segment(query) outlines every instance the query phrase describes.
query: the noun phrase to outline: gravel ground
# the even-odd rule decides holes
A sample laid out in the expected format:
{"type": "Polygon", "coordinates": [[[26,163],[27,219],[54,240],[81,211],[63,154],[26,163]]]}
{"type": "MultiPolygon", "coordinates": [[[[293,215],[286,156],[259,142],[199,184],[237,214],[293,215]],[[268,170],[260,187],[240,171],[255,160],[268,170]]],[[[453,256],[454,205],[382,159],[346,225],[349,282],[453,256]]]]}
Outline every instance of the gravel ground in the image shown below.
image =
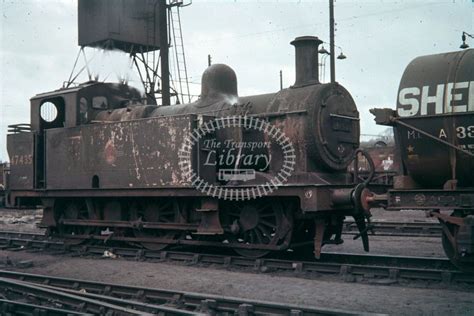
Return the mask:
{"type": "MultiPolygon", "coordinates": [[[[102,260],[72,257],[60,257],[43,254],[22,252],[0,251],[0,262],[6,262],[7,257],[15,263],[21,260],[32,260],[34,266],[20,271],[74,278],[80,278],[113,283],[124,283],[132,285],[156,287],[186,291],[199,292],[287,303],[400,315],[474,315],[474,292],[472,288],[452,287],[444,288],[439,284],[397,284],[393,285],[373,284],[366,282],[345,282],[338,277],[328,277],[296,278],[280,274],[264,273],[260,274],[236,271],[231,271],[210,267],[206,268],[173,263],[138,262],[109,259],[102,260]]],[[[371,253],[383,254],[412,255],[425,256],[443,256],[439,238],[414,238],[372,237],[371,242],[371,253]]],[[[34,222],[38,220],[38,211],[28,215],[28,211],[23,211],[18,215],[0,210],[0,229],[35,231],[34,222]]],[[[373,217],[382,220],[393,220],[422,221],[431,220],[416,212],[377,213],[373,217]]],[[[353,241],[349,236],[343,245],[326,247],[325,251],[351,252],[356,253],[363,252],[360,240],[353,241]]],[[[8,265],[6,269],[15,269],[8,265]]]]}
{"type": "Polygon", "coordinates": [[[42,217],[42,210],[40,209],[35,210],[27,209],[15,210],[17,209],[4,209],[0,208],[0,230],[7,230],[23,232],[40,233],[44,232],[44,229],[40,229],[36,227],[36,224],[40,222],[42,217]]]}

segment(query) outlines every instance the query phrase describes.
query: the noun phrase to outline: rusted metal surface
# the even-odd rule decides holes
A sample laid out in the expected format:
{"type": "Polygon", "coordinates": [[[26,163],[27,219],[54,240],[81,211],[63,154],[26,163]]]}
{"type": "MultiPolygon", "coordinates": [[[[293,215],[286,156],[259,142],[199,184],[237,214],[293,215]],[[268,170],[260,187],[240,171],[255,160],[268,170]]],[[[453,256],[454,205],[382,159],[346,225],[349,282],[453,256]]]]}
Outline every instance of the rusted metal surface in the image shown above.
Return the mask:
{"type": "Polygon", "coordinates": [[[295,87],[320,83],[319,82],[319,75],[318,52],[318,46],[323,43],[319,38],[312,36],[301,36],[292,41],[291,44],[295,46],[295,57],[296,79],[294,86],[295,87]]]}
{"type": "MultiPolygon", "coordinates": [[[[370,233],[371,235],[382,236],[418,237],[440,237],[442,229],[440,224],[437,222],[428,222],[414,221],[416,222],[398,221],[395,222],[391,221],[379,220],[370,222],[371,228],[370,233]]],[[[358,229],[353,221],[344,221],[344,227],[343,234],[359,234],[358,229]]]]}
{"type": "Polygon", "coordinates": [[[118,221],[96,220],[76,220],[66,219],[59,222],[64,225],[84,226],[109,227],[133,228],[148,229],[180,230],[196,231],[198,228],[198,226],[194,224],[184,223],[175,224],[175,223],[152,222],[134,221],[118,221]]]}
{"type": "Polygon", "coordinates": [[[270,114],[274,124],[282,129],[296,148],[300,160],[297,166],[306,173],[311,172],[324,173],[328,171],[332,174],[336,171],[343,171],[350,164],[354,152],[359,146],[359,115],[356,105],[349,92],[341,84],[320,84],[317,80],[317,54],[313,54],[320,42],[316,37],[304,37],[301,41],[297,39],[294,43],[296,48],[297,77],[301,79],[294,86],[272,94],[243,97],[238,97],[236,76],[234,71],[229,67],[221,64],[212,65],[203,73],[201,97],[198,101],[188,104],[157,108],[152,116],[180,115],[188,113],[213,115],[217,116],[240,115],[261,115],[265,117],[270,114]]]}
{"type": "Polygon", "coordinates": [[[392,210],[411,209],[429,210],[433,209],[444,210],[452,210],[456,209],[470,211],[474,209],[474,190],[458,190],[454,191],[450,190],[434,190],[419,189],[415,190],[391,190],[387,202],[387,207],[392,210]]]}
{"type": "Polygon", "coordinates": [[[472,255],[474,252],[474,215],[467,215],[460,210],[456,210],[450,215],[442,214],[438,212],[430,212],[430,215],[438,219],[442,227],[443,232],[442,237],[442,244],[445,252],[453,264],[462,270],[474,273],[474,256],[472,255]]]}
{"type": "Polygon", "coordinates": [[[325,220],[320,218],[319,218],[315,220],[315,229],[316,231],[314,239],[314,254],[315,258],[320,259],[321,253],[321,249],[323,245],[323,241],[324,233],[326,226],[325,220]]]}
{"type": "Polygon", "coordinates": [[[123,188],[178,187],[191,187],[190,179],[185,178],[180,171],[176,154],[184,138],[196,127],[196,118],[192,116],[165,117],[105,124],[94,124],[80,127],[65,129],[52,129],[46,131],[46,188],[50,190],[59,189],[89,189],[94,188],[101,189],[123,188]],[[65,182],[64,173],[68,174],[69,178],[65,182]]]}
{"type": "Polygon", "coordinates": [[[144,111],[149,110],[148,107],[141,107],[141,110],[135,110],[131,105],[139,103],[143,97],[138,90],[125,84],[113,83],[107,83],[92,81],[81,84],[76,87],[59,89],[54,91],[39,94],[31,98],[31,130],[38,133],[45,129],[55,128],[74,127],[79,125],[92,123],[94,120],[105,121],[110,119],[106,116],[99,116],[100,113],[116,109],[128,109],[127,114],[122,116],[125,119],[132,119],[141,118],[135,111],[144,111]],[[47,122],[41,118],[41,106],[47,102],[51,102],[56,106],[58,113],[57,118],[51,122],[47,122]]]}
{"type": "MultiPolygon", "coordinates": [[[[29,182],[16,184],[10,195],[13,200],[41,201],[44,207],[42,226],[50,228],[52,233],[79,243],[84,239],[115,240],[141,243],[143,247],[156,250],[174,244],[184,244],[233,248],[244,256],[258,257],[296,245],[314,242],[316,257],[325,243],[340,243],[343,217],[354,215],[362,228],[366,215],[360,206],[364,185],[355,191],[346,167],[353,161],[359,145],[359,114],[350,93],[338,83],[323,84],[318,81],[317,52],[320,41],[313,36],[295,39],[297,81],[294,86],[275,93],[243,97],[238,96],[236,73],[228,66],[220,64],[211,65],[203,74],[201,98],[194,103],[170,106],[147,105],[134,88],[123,85],[92,82],[35,96],[31,101],[31,131],[9,135],[10,155],[19,155],[21,139],[26,138],[32,155],[31,165],[24,169],[15,164],[12,171],[16,174],[27,174],[29,182]],[[283,168],[287,175],[283,181],[256,200],[232,202],[232,192],[239,190],[248,192],[271,181],[283,168]],[[238,150],[239,160],[228,160],[230,149],[212,145],[224,142],[265,144],[256,150],[244,147],[238,150]],[[223,197],[199,191],[193,174],[199,175],[199,179],[227,193],[223,197]],[[225,179],[225,171],[243,168],[254,177],[250,179],[225,179]],[[51,103],[58,114],[54,117],[42,117],[42,106],[51,103]],[[235,124],[236,116],[260,123],[258,127],[235,124]],[[308,233],[302,235],[294,229],[306,225],[308,233]],[[189,148],[187,160],[182,160],[184,144],[189,148]],[[192,134],[198,127],[207,129],[197,137],[192,134]],[[207,123],[219,120],[216,129],[209,129],[207,123]],[[344,195],[335,202],[336,190],[344,195]],[[234,122],[226,126],[223,119],[234,122]],[[187,139],[195,139],[192,147],[187,139]]],[[[368,251],[368,242],[363,231],[364,246],[368,251]]]]}
{"type": "MultiPolygon", "coordinates": [[[[148,198],[151,197],[205,197],[202,193],[192,188],[181,188],[177,191],[176,188],[144,189],[133,189],[128,188],[124,189],[105,189],[97,190],[93,189],[75,190],[56,190],[36,191],[15,191],[11,192],[12,198],[38,198],[49,199],[66,198],[71,197],[84,199],[88,197],[100,199],[110,197],[148,198]]],[[[333,186],[325,185],[289,185],[280,187],[279,190],[268,194],[269,197],[279,196],[284,197],[298,197],[301,210],[308,215],[312,213],[328,211],[336,211],[344,212],[351,208],[352,203],[350,199],[346,199],[347,203],[337,205],[333,205],[333,192],[346,187],[345,191],[348,195],[351,190],[351,186],[347,185],[333,186]]],[[[228,186],[229,189],[238,187],[228,186]]]]}

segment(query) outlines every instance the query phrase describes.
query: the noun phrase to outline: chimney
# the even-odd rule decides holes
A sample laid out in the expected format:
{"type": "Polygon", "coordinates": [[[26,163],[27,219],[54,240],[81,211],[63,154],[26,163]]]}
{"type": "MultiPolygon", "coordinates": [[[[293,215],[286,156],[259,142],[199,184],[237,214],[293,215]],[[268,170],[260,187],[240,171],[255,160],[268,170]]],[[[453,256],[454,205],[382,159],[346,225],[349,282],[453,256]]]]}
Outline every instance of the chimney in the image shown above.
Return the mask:
{"type": "Polygon", "coordinates": [[[296,79],[295,83],[292,87],[299,87],[314,84],[320,83],[319,80],[318,47],[322,42],[318,37],[312,36],[302,36],[294,39],[290,44],[295,45],[295,57],[296,79]]]}

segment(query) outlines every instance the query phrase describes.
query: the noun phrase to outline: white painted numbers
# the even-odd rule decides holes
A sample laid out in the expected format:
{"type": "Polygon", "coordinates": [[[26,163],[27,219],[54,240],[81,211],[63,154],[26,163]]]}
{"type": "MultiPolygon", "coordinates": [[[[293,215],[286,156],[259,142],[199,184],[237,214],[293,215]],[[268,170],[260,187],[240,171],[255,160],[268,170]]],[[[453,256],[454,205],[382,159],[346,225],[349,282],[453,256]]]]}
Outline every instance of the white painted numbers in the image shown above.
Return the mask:
{"type": "MultiPolygon", "coordinates": [[[[456,132],[456,137],[460,139],[470,138],[474,139],[474,125],[470,125],[472,126],[458,126],[455,128],[456,132]]],[[[438,137],[441,138],[448,138],[447,132],[446,132],[444,128],[441,128],[438,137]]]]}
{"type": "Polygon", "coordinates": [[[470,138],[474,138],[474,126],[470,126],[466,127],[462,126],[456,127],[457,137],[462,139],[467,137],[470,138]]]}
{"type": "Polygon", "coordinates": [[[419,87],[410,87],[401,89],[399,93],[399,104],[397,110],[399,116],[403,117],[407,117],[419,115],[428,115],[450,113],[474,112],[474,81],[461,82],[442,84],[438,84],[435,89],[429,86],[424,86],[420,89],[419,87]]]}

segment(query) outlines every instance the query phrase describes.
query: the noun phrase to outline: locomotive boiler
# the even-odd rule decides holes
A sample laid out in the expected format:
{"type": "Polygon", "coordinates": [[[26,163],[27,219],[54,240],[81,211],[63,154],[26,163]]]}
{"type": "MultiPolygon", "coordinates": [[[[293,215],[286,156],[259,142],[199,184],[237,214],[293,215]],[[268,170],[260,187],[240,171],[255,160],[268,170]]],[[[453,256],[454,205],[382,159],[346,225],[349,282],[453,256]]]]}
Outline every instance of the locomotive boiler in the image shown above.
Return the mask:
{"type": "Polygon", "coordinates": [[[161,249],[169,245],[202,245],[231,248],[243,255],[254,257],[313,243],[315,256],[319,258],[322,245],[326,243],[342,243],[341,233],[344,216],[354,216],[361,232],[364,248],[368,250],[366,223],[368,194],[364,183],[355,183],[348,177],[347,168],[359,151],[359,114],[350,93],[338,83],[320,83],[318,79],[318,46],[321,42],[317,37],[305,36],[295,39],[296,80],[293,86],[275,93],[242,97],[238,95],[236,74],[230,67],[220,64],[211,65],[202,75],[202,91],[198,101],[188,104],[161,106],[147,104],[138,91],[124,84],[91,82],[38,95],[31,99],[31,129],[27,130],[13,127],[7,141],[11,164],[11,179],[8,199],[13,203],[40,203],[43,207],[42,227],[74,244],[88,240],[116,240],[139,244],[148,249],[161,249]]]}
{"type": "Polygon", "coordinates": [[[407,66],[400,83],[396,110],[386,109],[372,109],[377,124],[394,126],[398,152],[401,163],[401,175],[395,177],[393,189],[384,196],[372,197],[384,202],[388,210],[413,209],[429,211],[432,216],[438,218],[443,227],[442,243],[446,253],[453,263],[465,270],[474,270],[474,49],[468,49],[463,51],[419,57],[415,59],[407,66]]]}

